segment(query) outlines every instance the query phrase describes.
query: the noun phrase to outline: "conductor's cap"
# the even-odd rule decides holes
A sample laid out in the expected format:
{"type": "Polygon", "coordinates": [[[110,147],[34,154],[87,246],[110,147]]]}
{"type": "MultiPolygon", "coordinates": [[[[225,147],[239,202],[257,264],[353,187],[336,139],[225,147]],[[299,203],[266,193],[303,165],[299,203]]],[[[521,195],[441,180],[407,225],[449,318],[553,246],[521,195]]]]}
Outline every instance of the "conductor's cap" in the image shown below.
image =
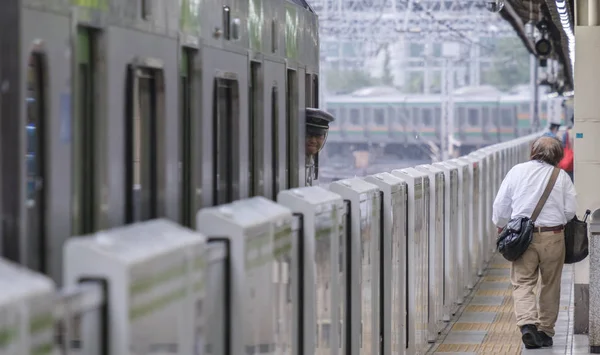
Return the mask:
{"type": "Polygon", "coordinates": [[[323,110],[318,109],[314,108],[306,108],[306,122],[307,126],[323,129],[328,129],[331,122],[335,121],[334,116],[323,110]]]}
{"type": "Polygon", "coordinates": [[[330,122],[333,122],[335,119],[332,115],[323,110],[318,109],[314,108],[306,108],[306,132],[307,136],[326,136],[328,131],[330,122]]]}

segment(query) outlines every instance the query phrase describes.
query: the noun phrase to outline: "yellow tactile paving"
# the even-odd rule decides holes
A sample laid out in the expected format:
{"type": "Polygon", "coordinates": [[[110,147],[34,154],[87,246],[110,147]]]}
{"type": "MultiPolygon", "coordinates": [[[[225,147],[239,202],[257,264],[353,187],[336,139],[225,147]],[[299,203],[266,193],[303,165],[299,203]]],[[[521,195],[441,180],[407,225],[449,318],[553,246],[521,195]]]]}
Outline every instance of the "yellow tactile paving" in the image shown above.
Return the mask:
{"type": "MultiPolygon", "coordinates": [[[[501,305],[467,305],[464,310],[463,314],[483,312],[496,313],[493,322],[489,323],[483,323],[461,322],[460,317],[457,322],[452,325],[451,334],[474,332],[487,332],[481,344],[456,344],[445,342],[438,346],[435,352],[441,354],[451,352],[473,352],[478,354],[503,355],[520,355],[522,346],[520,332],[515,324],[515,318],[513,308],[512,288],[510,284],[510,279],[508,276],[486,275],[474,293],[475,296],[484,297],[504,297],[501,305]],[[503,282],[507,284],[506,288],[496,288],[490,289],[480,285],[487,283],[498,283],[503,282]]],[[[496,256],[489,269],[509,269],[511,265],[500,257],[496,256]]]]}
{"type": "Polygon", "coordinates": [[[499,276],[489,275],[491,276],[486,276],[483,278],[483,282],[508,282],[510,281],[510,277],[506,276],[499,276]]]}
{"type": "Polygon", "coordinates": [[[491,269],[510,269],[510,263],[500,263],[496,264],[492,264],[488,267],[491,269]]]}
{"type": "Polygon", "coordinates": [[[488,289],[481,290],[481,289],[476,291],[475,295],[478,296],[507,296],[511,294],[512,290],[508,288],[504,290],[488,289]]]}
{"type": "Polygon", "coordinates": [[[452,330],[453,331],[486,331],[490,328],[491,324],[489,323],[462,323],[458,322],[453,325],[452,330]]]}
{"type": "Polygon", "coordinates": [[[479,347],[481,345],[465,344],[441,344],[438,348],[436,352],[436,353],[453,352],[472,352],[476,351],[479,347]]]}

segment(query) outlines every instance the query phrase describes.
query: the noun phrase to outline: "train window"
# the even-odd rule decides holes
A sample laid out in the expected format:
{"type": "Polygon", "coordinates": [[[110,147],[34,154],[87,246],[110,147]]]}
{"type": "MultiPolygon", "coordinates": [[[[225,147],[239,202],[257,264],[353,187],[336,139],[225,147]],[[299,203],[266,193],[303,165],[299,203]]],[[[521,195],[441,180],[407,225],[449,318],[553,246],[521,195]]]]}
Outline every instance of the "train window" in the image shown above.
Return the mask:
{"type": "Polygon", "coordinates": [[[250,196],[260,196],[264,195],[264,159],[263,154],[264,148],[263,143],[264,141],[263,93],[262,71],[260,62],[251,62],[251,69],[250,96],[249,101],[250,105],[249,140],[249,160],[250,196]]]}
{"type": "Polygon", "coordinates": [[[491,109],[491,120],[493,125],[496,126],[498,125],[498,120],[499,108],[497,107],[495,107],[491,109]]]}
{"type": "Polygon", "coordinates": [[[529,112],[530,103],[529,105],[529,103],[525,103],[518,106],[520,106],[520,111],[523,112],[529,112]]]}
{"type": "Polygon", "coordinates": [[[419,127],[420,125],[420,115],[419,108],[412,108],[411,112],[412,122],[414,127],[419,127]]]}
{"type": "Polygon", "coordinates": [[[441,129],[442,115],[441,111],[441,107],[436,107],[434,110],[434,124],[435,126],[438,130],[441,129]]]}
{"type": "Polygon", "coordinates": [[[501,111],[501,125],[507,127],[509,127],[513,125],[513,121],[514,119],[513,114],[513,110],[510,108],[503,108],[501,111]]]}
{"type": "Polygon", "coordinates": [[[429,108],[424,108],[421,110],[422,120],[422,124],[425,126],[431,126],[433,123],[432,110],[429,108]]]}
{"type": "Polygon", "coordinates": [[[310,74],[305,74],[305,107],[315,107],[312,101],[313,96],[311,91],[312,89],[312,75],[310,74]]]}
{"type": "Polygon", "coordinates": [[[181,139],[180,150],[180,169],[181,177],[180,181],[181,195],[181,206],[182,224],[193,228],[196,211],[201,204],[196,202],[196,192],[201,187],[195,180],[200,177],[200,172],[195,172],[195,166],[201,166],[195,157],[201,156],[196,151],[197,145],[194,138],[195,126],[192,113],[192,102],[193,68],[192,63],[194,59],[194,53],[188,49],[184,49],[181,54],[180,73],[179,83],[180,87],[180,135],[181,139]]]}
{"type": "Polygon", "coordinates": [[[483,107],[482,110],[482,118],[483,126],[486,127],[490,124],[490,109],[487,107],[483,107]]]}
{"type": "Polygon", "coordinates": [[[464,127],[466,122],[466,108],[464,107],[457,107],[459,108],[455,108],[455,117],[458,117],[459,127],[464,127]]]}
{"type": "Polygon", "coordinates": [[[299,186],[299,137],[298,130],[299,126],[298,117],[298,84],[296,71],[288,69],[287,74],[286,101],[287,125],[287,164],[286,168],[288,179],[288,184],[283,188],[295,187],[299,186]]]}
{"type": "MultiPolygon", "coordinates": [[[[45,190],[44,131],[46,119],[46,106],[44,89],[45,85],[45,59],[42,53],[32,53],[29,59],[29,64],[27,76],[26,119],[26,154],[25,158],[26,166],[26,215],[25,224],[27,231],[27,248],[26,252],[30,254],[32,262],[27,265],[37,271],[47,273],[46,260],[44,253],[46,249],[44,221],[45,205],[45,190]]],[[[15,256],[14,260],[20,260],[21,256],[15,256]]],[[[14,250],[20,250],[17,245],[14,250]]]]}
{"type": "Polygon", "coordinates": [[[388,124],[393,124],[391,123],[396,121],[394,119],[396,116],[396,110],[395,108],[390,106],[390,107],[387,108],[388,124]]]}
{"type": "Polygon", "coordinates": [[[398,110],[398,123],[404,126],[411,126],[410,111],[411,110],[405,107],[403,107],[398,110]]]}
{"type": "Polygon", "coordinates": [[[381,126],[385,125],[385,110],[382,108],[374,108],[373,111],[374,121],[375,125],[381,126]]]}
{"type": "Polygon", "coordinates": [[[313,107],[318,108],[319,106],[319,79],[318,75],[314,74],[313,77],[312,83],[313,87],[312,92],[313,97],[312,100],[313,107]]]}
{"type": "Polygon", "coordinates": [[[341,125],[347,121],[346,117],[347,113],[347,109],[343,107],[338,108],[340,109],[335,109],[338,110],[339,117],[339,121],[341,125]]]}
{"type": "Polygon", "coordinates": [[[360,113],[360,109],[356,108],[351,108],[349,114],[350,119],[350,123],[353,125],[359,125],[361,124],[360,113]]]}
{"type": "Polygon", "coordinates": [[[237,131],[239,126],[239,88],[237,80],[216,78],[214,84],[213,121],[213,148],[214,154],[213,167],[215,176],[213,182],[213,204],[217,205],[229,203],[239,198],[239,192],[237,186],[239,186],[239,176],[238,172],[240,160],[239,158],[238,139],[237,131]]]}
{"type": "Polygon", "coordinates": [[[159,157],[160,147],[163,143],[162,136],[164,129],[158,114],[159,103],[164,101],[162,71],[157,70],[131,67],[130,76],[130,101],[129,113],[126,123],[126,186],[130,186],[126,192],[126,223],[152,219],[158,217],[162,214],[158,197],[162,195],[159,184],[160,174],[164,171],[159,157]]]}
{"type": "Polygon", "coordinates": [[[230,32],[231,18],[231,10],[229,6],[223,6],[223,35],[223,39],[228,40],[232,39],[231,38],[230,32]]]}
{"type": "Polygon", "coordinates": [[[95,130],[96,121],[95,112],[95,76],[93,42],[94,38],[93,33],[89,28],[78,27],[76,59],[77,60],[75,113],[73,124],[73,143],[72,147],[73,167],[73,198],[74,204],[72,219],[72,226],[73,234],[80,235],[91,233],[96,230],[95,221],[95,213],[96,197],[95,190],[97,178],[95,150],[96,137],[95,130]]]}
{"type": "Polygon", "coordinates": [[[477,108],[469,108],[468,111],[468,124],[471,126],[477,126],[479,123],[479,109],[477,108]]]}
{"type": "Polygon", "coordinates": [[[279,149],[278,149],[280,140],[279,137],[279,110],[278,89],[276,86],[272,88],[271,101],[271,112],[272,138],[271,136],[272,144],[272,155],[273,187],[273,197],[276,197],[278,192],[280,191],[280,179],[279,170],[280,166],[279,161],[279,149]]]}

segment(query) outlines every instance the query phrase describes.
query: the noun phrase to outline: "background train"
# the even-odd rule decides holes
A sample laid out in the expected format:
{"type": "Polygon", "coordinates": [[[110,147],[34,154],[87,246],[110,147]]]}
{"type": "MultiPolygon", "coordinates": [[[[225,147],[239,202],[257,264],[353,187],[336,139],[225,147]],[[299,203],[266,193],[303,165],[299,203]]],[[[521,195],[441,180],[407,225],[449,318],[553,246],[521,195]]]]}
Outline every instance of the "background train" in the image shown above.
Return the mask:
{"type": "Polygon", "coordinates": [[[1,184],[1,255],[61,280],[62,245],[69,236],[83,234],[161,216],[193,227],[198,209],[256,195],[274,198],[279,190],[304,185],[304,107],[318,107],[319,61],[318,18],[304,0],[251,1],[241,0],[194,1],[148,0],[64,0],[24,1],[4,3],[0,16],[0,37],[3,55],[0,64],[0,148],[2,173],[1,184]]]}
{"type": "MultiPolygon", "coordinates": [[[[443,133],[442,120],[445,110],[446,98],[441,95],[402,94],[392,87],[371,87],[358,90],[352,94],[327,96],[325,101],[326,109],[338,118],[332,125],[326,150],[328,157],[344,156],[353,151],[364,151],[377,152],[381,155],[395,156],[399,159],[429,159],[433,149],[439,151],[441,147],[441,138],[443,133]]],[[[449,119],[447,128],[456,156],[467,154],[481,147],[527,135],[532,132],[530,105],[532,98],[530,86],[519,86],[508,92],[502,92],[488,85],[478,87],[464,87],[456,90],[452,95],[454,113],[448,115],[449,119]]],[[[546,128],[549,123],[564,123],[570,118],[569,111],[563,104],[564,98],[540,94],[539,113],[540,129],[546,128]]]]}

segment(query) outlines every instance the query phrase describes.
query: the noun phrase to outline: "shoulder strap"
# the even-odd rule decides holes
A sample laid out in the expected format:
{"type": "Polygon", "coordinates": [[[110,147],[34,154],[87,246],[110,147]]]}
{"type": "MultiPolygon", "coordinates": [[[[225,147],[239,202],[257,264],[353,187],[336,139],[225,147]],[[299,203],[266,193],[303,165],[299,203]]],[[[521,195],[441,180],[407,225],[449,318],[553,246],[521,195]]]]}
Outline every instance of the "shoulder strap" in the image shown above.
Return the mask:
{"type": "Polygon", "coordinates": [[[535,208],[531,217],[532,222],[536,222],[535,221],[539,215],[553,188],[560,172],[560,169],[555,166],[545,189],[542,195],[535,208]]]}

